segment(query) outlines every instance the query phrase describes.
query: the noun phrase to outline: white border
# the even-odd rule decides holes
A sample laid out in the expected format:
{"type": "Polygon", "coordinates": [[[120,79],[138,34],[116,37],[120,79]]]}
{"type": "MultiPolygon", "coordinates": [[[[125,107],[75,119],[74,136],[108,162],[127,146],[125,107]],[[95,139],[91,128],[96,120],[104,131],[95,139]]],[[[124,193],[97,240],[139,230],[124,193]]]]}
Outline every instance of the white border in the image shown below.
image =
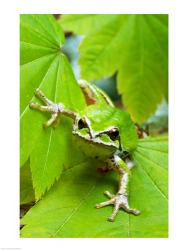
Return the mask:
{"type": "Polygon", "coordinates": [[[173,0],[110,0],[106,1],[96,0],[60,0],[62,1],[56,0],[31,0],[33,1],[19,0],[17,4],[19,12],[30,13],[52,13],[56,14],[61,13],[72,13],[70,14],[79,13],[86,13],[84,14],[93,13],[108,13],[106,14],[115,13],[167,13],[171,11],[173,6],[173,0]]]}
{"type": "Polygon", "coordinates": [[[136,249],[170,249],[179,247],[185,250],[186,242],[186,214],[187,212],[186,193],[187,166],[185,157],[186,155],[186,135],[187,121],[186,117],[187,97],[187,83],[186,79],[187,71],[187,54],[185,49],[187,45],[186,26],[186,14],[185,1],[161,0],[115,0],[113,1],[105,0],[29,0],[2,1],[0,20],[1,28],[0,50],[1,76],[0,105],[1,109],[0,135],[0,172],[0,195],[1,199],[0,212],[0,248],[13,248],[20,247],[24,249],[60,249],[65,248],[69,249],[73,248],[78,249],[99,249],[106,248],[111,249],[115,248],[136,249]],[[18,173],[19,162],[19,70],[19,13],[170,13],[170,71],[169,75],[170,81],[170,103],[169,107],[170,125],[170,169],[169,173],[170,177],[170,235],[169,239],[64,239],[19,239],[18,222],[19,172],[18,173]]]}

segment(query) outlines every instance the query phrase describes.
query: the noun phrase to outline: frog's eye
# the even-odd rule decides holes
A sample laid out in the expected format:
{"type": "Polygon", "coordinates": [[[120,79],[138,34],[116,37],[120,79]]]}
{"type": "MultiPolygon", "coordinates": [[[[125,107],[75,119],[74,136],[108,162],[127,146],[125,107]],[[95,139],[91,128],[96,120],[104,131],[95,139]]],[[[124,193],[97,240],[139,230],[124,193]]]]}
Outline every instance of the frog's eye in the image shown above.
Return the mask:
{"type": "Polygon", "coordinates": [[[119,140],[119,132],[116,128],[115,130],[108,131],[107,134],[110,138],[111,140],[116,141],[118,138],[119,140]]]}
{"type": "Polygon", "coordinates": [[[78,122],[78,129],[88,128],[88,126],[86,122],[82,119],[81,118],[78,122]]]}

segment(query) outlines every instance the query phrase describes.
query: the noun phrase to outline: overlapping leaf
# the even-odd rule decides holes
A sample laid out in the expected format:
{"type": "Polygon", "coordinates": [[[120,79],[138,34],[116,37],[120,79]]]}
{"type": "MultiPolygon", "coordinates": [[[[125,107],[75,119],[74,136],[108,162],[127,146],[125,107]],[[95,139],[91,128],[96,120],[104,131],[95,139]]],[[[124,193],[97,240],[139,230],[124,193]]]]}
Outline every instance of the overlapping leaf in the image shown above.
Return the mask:
{"type": "Polygon", "coordinates": [[[27,204],[32,202],[35,201],[35,197],[32,183],[32,179],[30,170],[30,166],[29,161],[25,163],[25,166],[20,169],[20,205],[27,204]]]}
{"type": "Polygon", "coordinates": [[[136,165],[132,174],[129,190],[130,194],[130,203],[132,207],[136,207],[141,210],[141,215],[137,216],[130,215],[121,210],[114,223],[109,222],[105,219],[112,213],[112,207],[107,207],[100,209],[94,208],[95,204],[105,199],[102,191],[107,190],[113,192],[117,192],[117,177],[114,173],[100,174],[96,172],[94,163],[89,162],[64,171],[61,180],[46,194],[44,198],[31,209],[22,220],[23,228],[21,232],[21,237],[167,237],[167,143],[167,138],[154,139],[148,138],[140,141],[133,155],[136,165]]]}
{"type": "Polygon", "coordinates": [[[83,157],[72,145],[71,128],[71,121],[67,118],[62,118],[62,125],[55,129],[51,128],[44,130],[42,127],[42,123],[47,120],[50,116],[29,109],[29,101],[39,102],[33,95],[35,89],[40,88],[49,98],[55,102],[62,102],[65,106],[74,110],[83,108],[85,104],[84,99],[74,77],[70,66],[65,56],[61,53],[61,49],[64,42],[64,36],[60,27],[56,22],[52,15],[21,15],[21,19],[20,23],[21,27],[21,55],[20,61],[21,65],[21,95],[20,110],[21,116],[20,121],[21,143],[21,166],[25,163],[30,155],[31,168],[33,183],[37,199],[49,188],[60,175],[63,167],[67,167],[82,161],[83,157]],[[70,158],[70,153],[75,156],[70,158]]]}
{"type": "Polygon", "coordinates": [[[118,70],[118,89],[124,103],[134,120],[138,122],[142,122],[147,118],[155,111],[157,106],[167,94],[167,41],[168,37],[167,20],[167,15],[142,15],[62,15],[60,22],[64,30],[71,30],[78,34],[87,35],[80,46],[80,58],[79,62],[81,67],[81,76],[88,80],[94,80],[110,76],[118,70]]]}

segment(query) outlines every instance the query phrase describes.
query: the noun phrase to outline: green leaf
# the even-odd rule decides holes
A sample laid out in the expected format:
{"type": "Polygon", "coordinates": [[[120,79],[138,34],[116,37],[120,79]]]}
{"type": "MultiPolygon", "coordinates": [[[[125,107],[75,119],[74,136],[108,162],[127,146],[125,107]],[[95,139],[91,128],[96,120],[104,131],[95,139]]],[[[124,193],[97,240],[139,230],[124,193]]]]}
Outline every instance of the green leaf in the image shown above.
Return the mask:
{"type": "MultiPolygon", "coordinates": [[[[133,156],[136,166],[137,175],[134,175],[134,178],[131,183],[131,191],[136,194],[139,193],[140,197],[139,199],[135,194],[133,199],[135,206],[139,207],[140,205],[142,212],[141,219],[144,224],[146,224],[146,228],[145,232],[140,233],[140,237],[167,237],[168,233],[168,142],[167,137],[160,137],[156,138],[148,138],[140,140],[137,149],[134,151],[133,156]]],[[[132,229],[135,233],[140,227],[139,222],[132,218],[132,229]]]]}
{"type": "Polygon", "coordinates": [[[84,157],[76,149],[73,145],[71,133],[70,133],[72,123],[70,119],[62,117],[62,124],[56,129],[50,128],[46,130],[42,128],[42,123],[47,120],[49,116],[40,112],[29,109],[29,101],[39,102],[37,98],[33,96],[34,90],[39,87],[47,96],[47,97],[55,102],[62,102],[68,108],[75,110],[81,109],[86,105],[81,91],[75,79],[70,66],[66,58],[61,51],[62,45],[64,42],[64,36],[59,25],[56,22],[52,15],[21,15],[21,68],[21,85],[20,119],[21,145],[21,166],[25,163],[30,155],[31,168],[34,190],[35,188],[36,199],[39,199],[44,192],[51,187],[55,180],[59,178],[62,169],[82,161],[84,157]],[[70,158],[70,151],[75,156],[70,158]]]}
{"type": "Polygon", "coordinates": [[[30,161],[26,162],[24,167],[20,169],[20,203],[21,205],[30,203],[34,201],[35,201],[34,190],[32,184],[32,179],[30,170],[30,166],[29,162],[30,161]]]}
{"type": "Polygon", "coordinates": [[[87,14],[74,14],[70,15],[65,14],[60,17],[59,22],[64,30],[65,31],[73,30],[76,33],[81,35],[82,34],[86,34],[86,35],[93,32],[94,34],[95,30],[100,30],[100,27],[105,25],[110,21],[111,21],[116,18],[116,15],[107,15],[87,14]],[[91,26],[92,28],[92,29],[90,28],[91,26]]]}
{"type": "Polygon", "coordinates": [[[111,214],[113,208],[109,207],[95,209],[95,204],[106,199],[103,195],[103,190],[108,190],[116,193],[118,184],[116,174],[112,172],[105,174],[97,173],[94,162],[88,162],[64,171],[61,180],[45,195],[43,199],[36,204],[24,217],[21,222],[24,226],[20,233],[22,237],[110,237],[167,237],[167,166],[167,138],[160,138],[158,139],[150,138],[139,140],[138,146],[133,155],[136,165],[132,173],[129,187],[130,197],[130,203],[132,207],[136,207],[141,210],[141,215],[137,216],[130,215],[121,210],[113,223],[107,221],[107,217],[111,214]]]}
{"type": "Polygon", "coordinates": [[[88,80],[94,80],[113,75],[116,72],[118,72],[117,80],[118,90],[122,97],[123,102],[135,122],[142,122],[148,118],[156,109],[158,105],[167,94],[167,73],[168,67],[167,63],[168,57],[168,34],[167,15],[161,15],[153,14],[107,15],[101,15],[62,15],[60,22],[64,30],[69,30],[86,36],[80,46],[80,58],[79,62],[81,67],[81,76],[88,80]]]}

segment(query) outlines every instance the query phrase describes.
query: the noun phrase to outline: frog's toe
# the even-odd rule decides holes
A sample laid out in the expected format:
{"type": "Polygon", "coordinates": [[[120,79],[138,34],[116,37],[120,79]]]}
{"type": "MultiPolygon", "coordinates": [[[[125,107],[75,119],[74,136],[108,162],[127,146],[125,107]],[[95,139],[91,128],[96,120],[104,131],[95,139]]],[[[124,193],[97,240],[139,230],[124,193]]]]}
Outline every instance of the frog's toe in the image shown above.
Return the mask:
{"type": "Polygon", "coordinates": [[[35,96],[41,100],[41,101],[47,105],[48,105],[48,106],[53,104],[53,102],[47,98],[43,92],[38,88],[34,91],[35,96]]]}
{"type": "Polygon", "coordinates": [[[30,101],[29,106],[31,109],[40,109],[41,105],[37,103],[31,102],[30,101]]]}
{"type": "Polygon", "coordinates": [[[135,215],[139,215],[140,213],[140,211],[134,208],[130,208],[128,202],[128,198],[126,194],[121,194],[119,193],[114,196],[109,191],[105,191],[104,194],[108,196],[110,199],[110,200],[97,204],[96,203],[96,208],[101,208],[110,205],[114,205],[114,208],[111,216],[109,217],[108,218],[109,221],[113,222],[118,213],[120,208],[121,208],[127,212],[135,215]]]}
{"type": "Polygon", "coordinates": [[[110,205],[114,204],[114,199],[113,199],[103,202],[100,203],[95,205],[96,208],[100,208],[110,205]]]}
{"type": "Polygon", "coordinates": [[[123,204],[121,207],[128,213],[130,213],[134,215],[139,215],[141,212],[138,210],[134,208],[129,208],[129,206],[123,204]]]}
{"type": "Polygon", "coordinates": [[[114,221],[117,214],[119,210],[120,206],[117,202],[116,204],[115,202],[113,212],[111,216],[109,218],[108,216],[108,221],[113,222],[114,221]]]}
{"type": "Polygon", "coordinates": [[[115,196],[108,191],[104,191],[104,193],[107,197],[111,199],[112,198],[115,196]]]}

